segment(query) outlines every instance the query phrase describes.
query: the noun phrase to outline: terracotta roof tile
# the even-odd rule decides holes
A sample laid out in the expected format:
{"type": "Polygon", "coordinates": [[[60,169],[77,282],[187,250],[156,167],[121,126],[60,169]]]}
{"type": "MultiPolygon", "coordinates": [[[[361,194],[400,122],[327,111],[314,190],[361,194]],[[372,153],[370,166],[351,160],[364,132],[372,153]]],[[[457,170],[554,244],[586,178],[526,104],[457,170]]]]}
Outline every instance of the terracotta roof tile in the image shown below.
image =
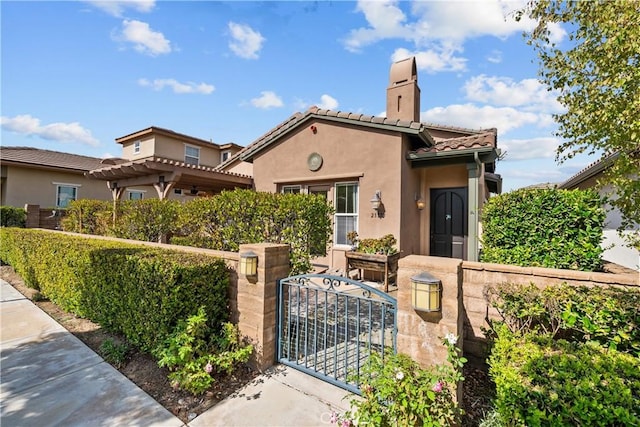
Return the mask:
{"type": "Polygon", "coordinates": [[[53,167],[54,168],[67,169],[81,171],[86,171],[97,168],[101,166],[102,159],[98,158],[60,152],[29,147],[5,147],[0,147],[0,161],[5,162],[18,163],[27,165],[53,167]]]}
{"type": "Polygon", "coordinates": [[[497,132],[494,128],[479,134],[456,138],[454,138],[438,141],[434,146],[430,147],[421,148],[415,151],[416,153],[437,152],[478,148],[493,147],[495,148],[497,144],[497,132]]]}

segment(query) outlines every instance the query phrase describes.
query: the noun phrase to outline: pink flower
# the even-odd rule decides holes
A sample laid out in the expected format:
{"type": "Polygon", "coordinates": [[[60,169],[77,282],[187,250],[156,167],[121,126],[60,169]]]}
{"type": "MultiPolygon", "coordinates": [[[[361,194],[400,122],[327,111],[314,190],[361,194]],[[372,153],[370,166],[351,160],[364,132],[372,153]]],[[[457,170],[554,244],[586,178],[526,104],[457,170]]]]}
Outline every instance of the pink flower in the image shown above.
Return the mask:
{"type": "Polygon", "coordinates": [[[332,412],[330,420],[331,425],[332,424],[334,424],[338,422],[338,415],[334,412],[332,412]]]}
{"type": "Polygon", "coordinates": [[[345,420],[343,420],[341,424],[341,427],[351,427],[351,421],[347,419],[345,420]]]}
{"type": "Polygon", "coordinates": [[[205,370],[207,373],[211,373],[213,369],[213,365],[212,367],[211,363],[207,363],[206,367],[205,365],[205,370]]]}
{"type": "Polygon", "coordinates": [[[443,388],[443,383],[440,381],[439,381],[433,386],[432,390],[435,392],[441,392],[443,388]]]}

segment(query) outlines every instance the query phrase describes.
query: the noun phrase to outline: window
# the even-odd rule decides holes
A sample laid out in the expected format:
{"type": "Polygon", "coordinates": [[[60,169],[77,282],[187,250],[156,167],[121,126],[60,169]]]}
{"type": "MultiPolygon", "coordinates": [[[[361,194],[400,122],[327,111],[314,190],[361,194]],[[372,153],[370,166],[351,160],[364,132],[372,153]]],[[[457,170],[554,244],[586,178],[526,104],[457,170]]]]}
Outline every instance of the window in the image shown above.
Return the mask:
{"type": "Polygon", "coordinates": [[[139,154],[140,152],[140,147],[141,143],[138,139],[138,141],[135,141],[133,147],[133,153],[135,154],[139,154]]]}
{"type": "Polygon", "coordinates": [[[221,154],[221,163],[222,163],[228,160],[231,156],[231,152],[229,151],[223,151],[221,154]]]}
{"type": "Polygon", "coordinates": [[[352,243],[347,238],[347,233],[353,231],[357,231],[358,215],[358,183],[342,183],[335,185],[335,207],[336,211],[335,216],[335,244],[342,245],[348,245],[352,243]]]}
{"type": "Polygon", "coordinates": [[[80,185],[66,184],[57,184],[56,191],[56,208],[66,208],[71,201],[77,200],[77,190],[80,185]]]}
{"type": "Polygon", "coordinates": [[[142,200],[144,192],[143,191],[129,190],[128,189],[129,200],[142,200]]]}
{"type": "Polygon", "coordinates": [[[199,165],[199,161],[200,149],[196,147],[190,146],[185,146],[185,163],[193,165],[199,165]]]}
{"type": "Polygon", "coordinates": [[[178,195],[182,195],[183,194],[182,189],[180,189],[176,188],[175,190],[174,188],[174,194],[178,195]]]}
{"type": "Polygon", "coordinates": [[[297,185],[293,186],[283,186],[282,189],[282,193],[287,194],[300,194],[301,192],[301,186],[297,185]]]}

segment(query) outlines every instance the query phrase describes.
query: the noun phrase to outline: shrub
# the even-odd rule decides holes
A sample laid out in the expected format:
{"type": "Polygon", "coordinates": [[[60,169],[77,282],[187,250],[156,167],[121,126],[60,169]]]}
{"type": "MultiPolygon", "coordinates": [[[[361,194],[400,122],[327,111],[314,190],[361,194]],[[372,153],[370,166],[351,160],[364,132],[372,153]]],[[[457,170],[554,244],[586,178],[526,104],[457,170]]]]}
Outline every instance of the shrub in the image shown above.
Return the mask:
{"type": "Polygon", "coordinates": [[[101,344],[99,349],[100,353],[105,360],[109,363],[119,369],[124,363],[127,357],[129,350],[128,344],[124,343],[119,343],[115,342],[112,338],[108,338],[101,344]]]}
{"type": "Polygon", "coordinates": [[[603,251],[600,245],[605,217],[602,200],[594,190],[522,189],[491,198],[484,206],[482,215],[483,235],[482,261],[508,264],[591,271],[597,271],[602,269],[601,255],[603,251]]]}
{"type": "Polygon", "coordinates": [[[389,255],[396,254],[398,251],[396,247],[397,241],[395,237],[391,234],[388,234],[380,238],[371,238],[359,239],[357,232],[353,231],[347,234],[347,239],[352,242],[355,251],[364,253],[389,255]]]}
{"type": "Polygon", "coordinates": [[[116,226],[113,230],[113,235],[123,238],[136,240],[149,241],[159,241],[163,238],[175,232],[177,228],[178,217],[182,206],[180,202],[175,200],[143,199],[144,200],[126,201],[121,201],[118,205],[119,212],[118,213],[116,226]]]}
{"type": "Polygon", "coordinates": [[[407,355],[400,354],[384,356],[384,361],[378,353],[372,353],[367,364],[365,364],[359,377],[362,398],[357,397],[350,400],[352,410],[340,416],[334,415],[333,421],[343,425],[406,426],[418,426],[459,425],[462,412],[456,400],[456,387],[462,379],[462,367],[467,360],[460,356],[460,350],[455,346],[456,338],[449,334],[443,341],[448,351],[448,364],[428,369],[423,369],[407,355]]]}
{"type": "Polygon", "coordinates": [[[218,373],[230,374],[238,363],[247,362],[253,351],[253,346],[243,344],[237,328],[231,323],[224,324],[219,335],[213,335],[208,325],[204,307],[201,307],[195,315],[179,322],[173,333],[166,339],[164,343],[155,349],[154,354],[158,359],[159,366],[168,368],[172,372],[168,375],[174,387],[184,389],[194,394],[203,394],[215,381],[211,374],[218,373]]]}
{"type": "Polygon", "coordinates": [[[108,235],[112,234],[111,230],[113,223],[113,203],[108,201],[85,199],[71,201],[67,209],[66,215],[61,221],[61,226],[64,231],[96,235],[108,235]]]}
{"type": "Polygon", "coordinates": [[[228,317],[228,286],[229,274],[223,260],[207,256],[156,249],[110,241],[98,240],[39,230],[1,228],[0,235],[2,242],[0,253],[2,259],[14,267],[23,279],[65,310],[90,319],[111,331],[122,333],[131,344],[146,350],[152,350],[171,333],[178,321],[196,313],[200,306],[204,306],[212,329],[219,328],[228,317]]]}
{"type": "Polygon", "coordinates": [[[311,257],[315,255],[324,255],[331,233],[331,219],[332,209],[323,197],[316,195],[267,193],[248,190],[225,191],[210,198],[197,198],[187,203],[181,211],[179,237],[172,239],[172,243],[189,245],[227,251],[239,251],[239,244],[264,242],[289,244],[291,248],[290,258],[292,274],[304,273],[311,269],[311,257]]]}
{"type": "Polygon", "coordinates": [[[490,359],[490,374],[496,385],[496,408],[502,418],[514,426],[547,425],[561,426],[568,425],[594,425],[605,426],[640,425],[640,359],[613,349],[606,349],[594,342],[572,343],[565,340],[554,340],[547,334],[532,333],[514,334],[505,325],[496,327],[497,335],[490,359]]]}
{"type": "Polygon", "coordinates": [[[0,206],[0,226],[5,227],[17,227],[24,228],[26,225],[26,211],[22,208],[17,208],[9,206],[0,206]]]}

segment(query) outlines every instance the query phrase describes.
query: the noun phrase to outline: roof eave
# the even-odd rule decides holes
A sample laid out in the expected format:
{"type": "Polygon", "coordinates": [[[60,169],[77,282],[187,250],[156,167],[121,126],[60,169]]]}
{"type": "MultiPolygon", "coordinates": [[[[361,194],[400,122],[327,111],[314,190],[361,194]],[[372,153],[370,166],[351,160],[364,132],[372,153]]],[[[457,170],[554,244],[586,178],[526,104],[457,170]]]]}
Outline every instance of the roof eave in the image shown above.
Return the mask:
{"type": "Polygon", "coordinates": [[[581,183],[597,175],[607,169],[619,156],[621,152],[616,152],[589,167],[573,176],[566,181],[558,185],[558,189],[569,189],[574,188],[581,183]]]}
{"type": "Polygon", "coordinates": [[[413,167],[420,167],[456,163],[460,163],[464,161],[474,161],[475,155],[477,153],[479,161],[483,163],[491,163],[498,159],[499,155],[499,150],[494,147],[479,147],[479,148],[452,150],[420,153],[413,152],[409,152],[406,157],[411,163],[413,167]]]}

